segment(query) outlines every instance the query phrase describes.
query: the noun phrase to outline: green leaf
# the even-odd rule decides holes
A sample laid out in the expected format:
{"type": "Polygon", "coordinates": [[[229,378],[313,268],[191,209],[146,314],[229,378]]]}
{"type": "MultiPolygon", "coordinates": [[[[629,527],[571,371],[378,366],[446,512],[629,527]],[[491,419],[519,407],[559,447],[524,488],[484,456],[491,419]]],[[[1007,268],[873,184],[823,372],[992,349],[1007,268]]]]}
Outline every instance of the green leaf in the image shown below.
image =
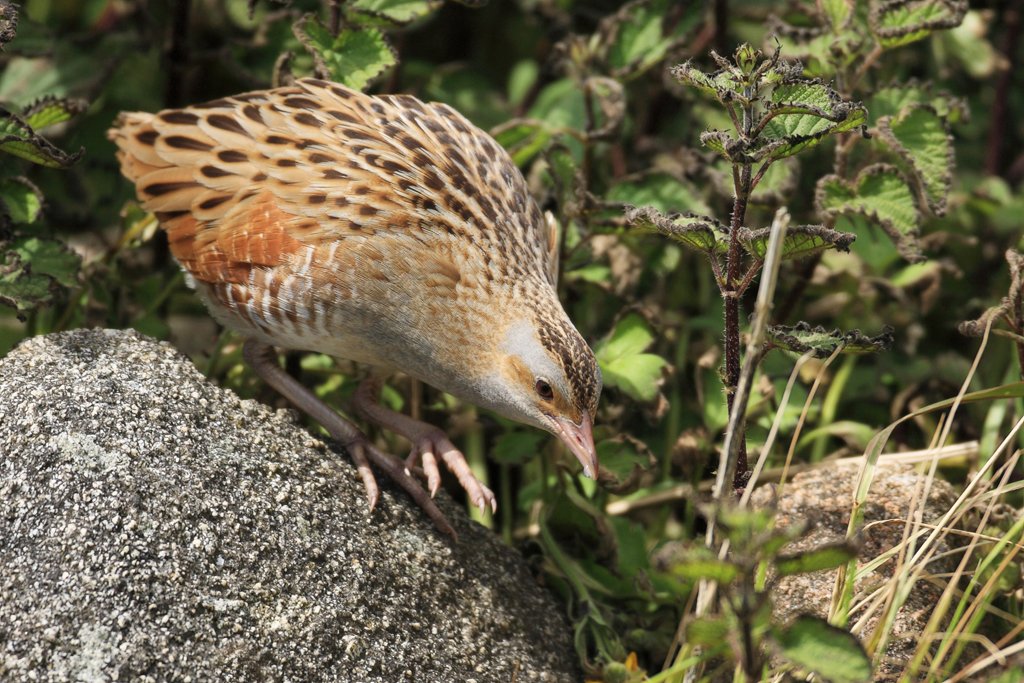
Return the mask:
{"type": "Polygon", "coordinates": [[[523,103],[528,94],[537,82],[540,75],[540,68],[536,60],[525,59],[516,63],[511,69],[508,80],[507,93],[508,102],[515,107],[523,103]]]}
{"type": "Polygon", "coordinates": [[[496,141],[506,149],[517,165],[523,166],[544,150],[552,138],[553,132],[544,122],[530,119],[513,119],[495,128],[491,132],[496,141]]]}
{"type": "Polygon", "coordinates": [[[670,0],[635,0],[622,7],[619,11],[603,20],[599,29],[600,44],[607,46],[606,58],[612,69],[612,75],[618,78],[631,78],[641,74],[660,62],[675,45],[679,44],[695,21],[697,13],[687,12],[686,20],[680,19],[674,23],[674,27],[667,36],[664,30],[665,20],[669,12],[670,0]]]}
{"type": "Polygon", "coordinates": [[[20,258],[23,266],[27,266],[34,275],[44,275],[50,277],[63,286],[71,286],[76,284],[81,261],[80,257],[60,241],[33,237],[20,237],[13,242],[13,250],[20,258]]]}
{"type": "Polygon", "coordinates": [[[656,173],[637,178],[621,181],[612,186],[604,196],[607,201],[620,203],[628,205],[653,207],[659,211],[667,213],[678,211],[690,211],[698,213],[709,213],[710,209],[695,186],[687,180],[681,180],[670,175],[662,173],[656,173]]]}
{"type": "Polygon", "coordinates": [[[831,625],[823,619],[809,615],[803,615],[798,617],[786,627],[773,629],[773,636],[780,648],[782,656],[799,667],[815,673],[833,683],[860,683],[870,681],[872,676],[871,661],[858,640],[849,632],[831,625]]]}
{"type": "Polygon", "coordinates": [[[878,224],[895,242],[904,256],[910,260],[917,260],[919,256],[916,244],[920,215],[911,189],[897,168],[885,164],[874,164],[863,169],[851,184],[838,176],[832,175],[825,176],[818,180],[815,198],[817,210],[822,217],[827,219],[846,214],[860,215],[878,224]]]}
{"type": "Polygon", "coordinates": [[[869,26],[881,45],[886,48],[892,48],[908,44],[925,38],[935,31],[956,27],[961,23],[968,9],[968,3],[960,0],[882,0],[871,5],[869,16],[869,26]]]}
{"type": "Polygon", "coordinates": [[[0,201],[4,210],[14,223],[31,224],[36,220],[41,209],[42,203],[42,196],[37,188],[25,179],[20,177],[0,179],[0,201]]]}
{"type": "Polygon", "coordinates": [[[885,327],[880,335],[873,337],[868,337],[858,330],[845,331],[837,330],[829,331],[822,327],[812,327],[803,321],[794,326],[773,325],[768,327],[767,336],[774,346],[800,354],[812,351],[817,358],[828,358],[838,347],[842,347],[842,353],[855,354],[875,353],[889,348],[893,341],[893,328],[885,327]]]}
{"type": "Polygon", "coordinates": [[[817,6],[822,13],[828,20],[833,34],[838,34],[844,31],[848,25],[852,16],[854,7],[854,0],[817,0],[817,6]]]}
{"type": "Polygon", "coordinates": [[[859,103],[843,101],[834,90],[817,81],[801,79],[781,83],[773,89],[765,116],[769,117],[758,140],[759,149],[752,153],[757,159],[776,160],[784,158],[816,145],[828,136],[850,131],[866,124],[867,110],[859,103]]]}
{"type": "Polygon", "coordinates": [[[646,350],[653,341],[655,337],[649,326],[642,316],[635,314],[630,314],[620,320],[611,333],[609,338],[600,343],[598,347],[601,357],[607,361],[641,353],[646,350]]]}
{"type": "Polygon", "coordinates": [[[541,90],[527,113],[527,118],[541,120],[553,130],[569,128],[579,131],[585,130],[588,124],[587,105],[583,92],[576,79],[564,78],[549,83],[541,90]]]}
{"type": "Polygon", "coordinates": [[[34,132],[32,128],[20,117],[0,107],[0,150],[43,166],[65,168],[70,166],[81,157],[83,150],[70,155],[61,150],[45,139],[34,132]]]}
{"type": "Polygon", "coordinates": [[[1006,67],[1006,58],[991,42],[996,34],[996,28],[992,25],[1003,20],[1001,15],[984,11],[980,8],[968,11],[960,25],[936,36],[936,53],[949,56],[949,62],[955,62],[975,79],[980,81],[995,77],[998,72],[1006,67]]]}
{"type": "Polygon", "coordinates": [[[925,105],[913,105],[894,117],[885,117],[878,121],[879,137],[901,157],[912,170],[921,194],[929,207],[936,215],[944,214],[952,181],[954,158],[953,142],[947,124],[932,107],[925,105]]]}
{"type": "Polygon", "coordinates": [[[663,370],[668,363],[659,356],[652,354],[638,354],[632,356],[628,356],[609,361],[600,365],[606,386],[618,387],[625,393],[635,399],[643,401],[652,401],[657,397],[660,386],[663,380],[663,370]]]}
{"type": "MultiPolygon", "coordinates": [[[[831,249],[847,252],[856,236],[850,233],[840,232],[816,225],[789,226],[784,238],[781,256],[785,259],[801,259],[831,249]]],[[[740,235],[741,244],[747,252],[757,259],[765,259],[770,233],[770,228],[755,230],[746,230],[740,235]]]]}
{"type": "Polygon", "coordinates": [[[739,162],[743,162],[747,160],[745,153],[746,146],[734,137],[730,136],[727,132],[718,130],[710,130],[702,133],[700,136],[701,143],[713,151],[730,161],[739,162]]]}
{"type": "Polygon", "coordinates": [[[694,88],[721,101],[725,99],[731,99],[734,94],[742,90],[743,84],[740,78],[729,69],[722,69],[712,74],[708,74],[695,67],[689,61],[671,68],[670,73],[676,80],[683,84],[694,88]]]}
{"type": "MultiPolygon", "coordinates": [[[[786,158],[772,164],[767,170],[751,194],[749,201],[756,204],[778,205],[785,204],[797,187],[800,167],[798,162],[792,158],[786,158]]],[[[721,176],[728,181],[726,196],[733,191],[731,174],[721,176]]]]}
{"type": "Polygon", "coordinates": [[[404,25],[424,17],[441,6],[440,0],[355,0],[349,5],[355,13],[381,19],[393,24],[404,25]]]}
{"type": "Polygon", "coordinates": [[[617,436],[599,441],[596,445],[601,472],[601,486],[613,493],[620,494],[626,493],[635,486],[644,472],[648,471],[657,464],[657,460],[643,442],[624,434],[618,434],[617,436]]]}
{"type": "Polygon", "coordinates": [[[674,575],[680,578],[692,580],[711,580],[723,584],[731,583],[740,573],[739,568],[730,562],[720,559],[710,550],[702,546],[693,546],[682,551],[677,555],[669,571],[674,575]]]}
{"type": "Polygon", "coordinates": [[[730,635],[728,622],[721,616],[701,617],[690,620],[687,624],[685,642],[710,648],[720,648],[728,642],[730,635]]]}
{"type": "Polygon", "coordinates": [[[686,246],[708,254],[724,251],[728,247],[725,240],[719,240],[719,236],[727,234],[726,227],[711,217],[694,214],[664,214],[650,207],[635,208],[631,206],[626,213],[626,218],[629,223],[642,230],[659,232],[686,246]]]}
{"type": "Polygon", "coordinates": [[[522,465],[537,456],[548,437],[542,432],[533,429],[532,431],[512,431],[502,434],[496,441],[493,449],[490,454],[495,461],[501,464],[512,465],[522,465]]]}
{"type": "Polygon", "coordinates": [[[643,353],[654,340],[653,333],[645,320],[639,314],[630,314],[621,319],[607,339],[598,344],[595,351],[606,385],[617,387],[629,396],[642,401],[650,401],[657,397],[667,362],[658,355],[643,353]]]}
{"type": "Polygon", "coordinates": [[[37,100],[23,110],[21,115],[28,126],[34,130],[39,130],[68,120],[87,109],[88,103],[84,100],[61,98],[47,96],[37,100]]]}
{"type": "Polygon", "coordinates": [[[779,576],[788,576],[836,568],[857,558],[857,550],[851,543],[844,541],[837,543],[820,546],[797,554],[780,556],[775,559],[774,566],[779,576]]]}
{"type": "Polygon", "coordinates": [[[868,107],[872,120],[876,122],[886,117],[903,116],[910,109],[917,105],[929,105],[935,110],[939,117],[948,123],[955,123],[965,118],[967,113],[967,105],[962,99],[954,97],[945,92],[933,93],[930,84],[912,81],[898,85],[882,88],[874,92],[869,102],[868,107]]]}
{"type": "Polygon", "coordinates": [[[582,206],[588,200],[584,194],[583,179],[577,162],[570,149],[562,144],[553,144],[545,150],[543,171],[541,175],[542,183],[551,193],[556,202],[562,216],[570,221],[582,212],[582,206]]]}
{"type": "Polygon", "coordinates": [[[68,285],[74,284],[79,264],[79,257],[57,241],[23,237],[7,245],[8,251],[0,253],[0,304],[15,308],[20,316],[53,302],[61,284],[68,285]]]}
{"type": "Polygon", "coordinates": [[[40,307],[51,303],[54,297],[54,283],[52,279],[41,275],[37,275],[21,270],[16,270],[10,273],[3,273],[8,266],[0,262],[0,304],[15,308],[19,314],[19,318],[23,314],[35,310],[40,307]]]}
{"type": "Polygon", "coordinates": [[[396,54],[382,33],[376,29],[368,28],[360,30],[348,28],[342,29],[336,37],[312,15],[307,15],[296,23],[293,30],[296,36],[312,55],[318,75],[359,90],[365,89],[369,83],[397,62],[396,54]]]}

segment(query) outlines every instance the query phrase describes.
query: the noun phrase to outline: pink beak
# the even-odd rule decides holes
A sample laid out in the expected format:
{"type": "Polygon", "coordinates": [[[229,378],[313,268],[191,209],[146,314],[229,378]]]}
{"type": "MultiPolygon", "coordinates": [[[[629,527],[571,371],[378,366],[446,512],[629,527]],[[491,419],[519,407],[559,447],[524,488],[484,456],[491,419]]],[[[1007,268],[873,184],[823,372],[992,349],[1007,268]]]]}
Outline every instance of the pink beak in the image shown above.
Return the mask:
{"type": "Polygon", "coordinates": [[[583,475],[596,479],[598,475],[598,461],[592,433],[592,417],[585,411],[580,424],[576,424],[563,417],[554,418],[552,425],[552,430],[583,465],[583,475]]]}

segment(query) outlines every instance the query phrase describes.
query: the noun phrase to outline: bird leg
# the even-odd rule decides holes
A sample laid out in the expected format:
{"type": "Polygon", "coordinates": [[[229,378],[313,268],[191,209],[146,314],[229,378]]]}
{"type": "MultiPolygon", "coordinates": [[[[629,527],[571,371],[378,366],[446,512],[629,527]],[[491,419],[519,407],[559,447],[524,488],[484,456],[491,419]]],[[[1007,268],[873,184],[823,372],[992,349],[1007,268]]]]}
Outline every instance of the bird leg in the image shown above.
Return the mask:
{"type": "Polygon", "coordinates": [[[273,346],[250,339],[243,345],[243,358],[261,378],[298,408],[323,426],[330,435],[343,446],[353,460],[365,487],[371,512],[380,498],[376,480],[369,464],[371,462],[385,472],[389,478],[404,489],[442,532],[457,538],[454,530],[447,519],[421,485],[414,479],[401,459],[377,449],[357,427],[337,413],[310,390],[288,374],[279,366],[273,346]]]}
{"type": "Polygon", "coordinates": [[[437,462],[438,455],[466,491],[472,503],[482,511],[489,506],[494,513],[497,507],[495,495],[475,477],[462,452],[458,450],[441,429],[389,409],[379,403],[382,380],[378,377],[369,377],[359,384],[353,398],[353,406],[364,418],[402,436],[411,442],[412,448],[405,464],[411,471],[419,461],[426,476],[431,496],[435,495],[440,486],[441,477],[437,462]]]}

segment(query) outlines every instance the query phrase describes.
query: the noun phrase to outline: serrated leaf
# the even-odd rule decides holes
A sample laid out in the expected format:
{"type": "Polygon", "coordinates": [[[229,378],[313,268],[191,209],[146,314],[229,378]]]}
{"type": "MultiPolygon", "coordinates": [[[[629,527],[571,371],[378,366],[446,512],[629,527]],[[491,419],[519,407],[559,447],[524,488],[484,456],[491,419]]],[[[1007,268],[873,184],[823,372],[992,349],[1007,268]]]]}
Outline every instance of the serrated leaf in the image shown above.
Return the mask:
{"type": "Polygon", "coordinates": [[[967,104],[961,99],[944,92],[933,93],[930,84],[911,81],[876,90],[869,101],[868,107],[872,120],[878,122],[881,118],[903,115],[909,109],[917,105],[930,105],[942,119],[949,123],[956,123],[967,116],[967,104]]]}
{"type": "Polygon", "coordinates": [[[810,351],[818,358],[828,358],[837,348],[842,347],[842,353],[859,354],[875,353],[889,348],[893,341],[893,330],[889,327],[884,327],[882,333],[874,337],[868,337],[858,330],[844,332],[840,330],[827,330],[821,326],[813,327],[803,321],[793,326],[772,325],[767,328],[768,339],[776,347],[800,354],[810,351]]]}
{"type": "Polygon", "coordinates": [[[0,183],[0,201],[7,214],[14,223],[31,224],[36,220],[41,209],[42,203],[42,197],[38,189],[25,179],[16,177],[3,179],[0,183]]]}
{"type": "Polygon", "coordinates": [[[715,97],[719,97],[719,85],[713,77],[694,66],[689,61],[675,66],[670,69],[670,74],[678,81],[683,84],[695,88],[704,93],[715,97]]]}
{"type": "Polygon", "coordinates": [[[953,28],[961,23],[968,9],[968,3],[958,0],[886,0],[881,2],[873,3],[869,15],[869,24],[872,31],[882,46],[889,49],[911,43],[927,37],[934,31],[953,28]]]}
{"type": "Polygon", "coordinates": [[[698,189],[688,181],[679,179],[667,174],[656,173],[649,175],[630,179],[619,182],[612,186],[604,196],[607,201],[636,206],[649,206],[666,213],[681,211],[691,211],[697,213],[708,213],[710,209],[699,193],[698,189]]]}
{"type": "Polygon", "coordinates": [[[44,275],[52,278],[58,283],[64,286],[73,286],[77,281],[77,276],[81,262],[80,257],[63,243],[56,240],[31,237],[20,237],[12,243],[12,249],[19,257],[23,267],[30,271],[33,275],[44,275]]]}
{"type": "Polygon", "coordinates": [[[45,276],[22,271],[6,274],[0,274],[0,304],[16,309],[21,314],[33,311],[52,302],[54,295],[54,280],[45,276]]]}
{"type": "Polygon", "coordinates": [[[404,25],[424,17],[441,6],[440,0],[355,0],[349,5],[355,13],[382,19],[393,24],[404,25]]]}
{"type": "Polygon", "coordinates": [[[63,168],[69,167],[81,157],[83,150],[69,155],[55,146],[37,133],[20,117],[4,109],[0,109],[0,150],[46,167],[63,168]]]}
{"type": "Polygon", "coordinates": [[[818,674],[832,683],[865,683],[871,680],[872,674],[871,661],[858,640],[849,632],[831,625],[823,619],[809,615],[800,615],[786,627],[773,629],[773,638],[778,643],[782,656],[799,667],[818,674]]]}
{"type": "Polygon", "coordinates": [[[646,321],[639,314],[629,314],[618,322],[608,338],[596,346],[595,352],[606,385],[620,388],[624,393],[638,400],[649,401],[656,397],[663,379],[663,371],[668,363],[658,355],[643,353],[654,340],[654,335],[646,321]]]}
{"type": "Polygon", "coordinates": [[[663,370],[668,363],[661,357],[653,354],[637,354],[616,359],[601,365],[604,382],[608,386],[617,387],[632,398],[642,401],[651,401],[656,398],[663,380],[663,370]]]}
{"type": "Polygon", "coordinates": [[[88,103],[83,100],[63,98],[48,96],[35,101],[23,110],[21,116],[29,127],[37,131],[56,124],[64,122],[87,109],[88,103]]]}
{"type": "Polygon", "coordinates": [[[710,149],[716,152],[727,160],[738,162],[742,162],[746,159],[742,156],[742,148],[744,147],[741,142],[724,131],[714,130],[710,130],[702,133],[700,136],[701,143],[710,149]]]}
{"type": "Polygon", "coordinates": [[[627,222],[642,230],[659,232],[686,246],[708,254],[724,252],[727,247],[725,240],[720,240],[718,236],[727,234],[726,227],[711,217],[697,214],[664,214],[650,207],[630,207],[626,213],[627,222]]]}
{"type": "Polygon", "coordinates": [[[774,568],[779,576],[788,576],[836,568],[857,558],[857,549],[847,541],[813,548],[798,554],[780,556],[775,559],[774,568]]]}
{"type": "Polygon", "coordinates": [[[553,131],[544,122],[532,119],[514,119],[495,128],[490,131],[498,143],[508,151],[514,162],[519,166],[523,166],[544,150],[553,137],[553,131]]]}
{"type": "Polygon", "coordinates": [[[948,56],[963,68],[975,79],[980,81],[993,77],[1008,66],[1005,56],[992,43],[995,33],[994,24],[1003,20],[1002,16],[979,8],[968,11],[960,25],[937,36],[940,53],[948,56]]]}
{"type": "Polygon", "coordinates": [[[631,314],[626,316],[618,322],[608,338],[599,345],[601,356],[606,361],[614,360],[625,356],[643,353],[654,340],[654,335],[645,319],[637,314],[631,314]]]}
{"type": "Polygon", "coordinates": [[[396,54],[381,32],[372,28],[358,29],[344,28],[335,36],[312,15],[307,15],[292,28],[296,36],[312,55],[318,75],[362,91],[369,83],[397,62],[396,54]]]}
{"type": "Polygon", "coordinates": [[[827,18],[833,33],[837,34],[843,31],[847,26],[853,13],[854,5],[853,0],[817,0],[817,5],[820,12],[827,18]]]}
{"type": "Polygon", "coordinates": [[[602,38],[601,44],[606,45],[606,58],[612,69],[612,75],[618,78],[631,78],[641,74],[662,60],[671,48],[680,42],[693,22],[678,20],[669,34],[665,34],[665,19],[669,12],[669,0],[634,0],[601,22],[599,34],[602,38]]]}
{"type": "Polygon", "coordinates": [[[947,125],[934,109],[927,105],[914,105],[903,109],[902,113],[892,117],[885,117],[878,121],[879,137],[903,159],[913,171],[920,193],[933,213],[943,216],[947,203],[947,197],[951,188],[954,160],[953,142],[947,125]]]}
{"type": "MultiPolygon", "coordinates": [[[[781,255],[783,259],[801,259],[831,249],[842,251],[848,251],[856,236],[850,233],[845,233],[814,225],[789,226],[784,238],[781,255]]],[[[748,230],[740,236],[741,244],[748,253],[758,259],[765,259],[770,233],[770,228],[755,230],[748,230]]]]}
{"type": "Polygon", "coordinates": [[[843,101],[835,91],[819,82],[804,79],[793,82],[782,82],[773,89],[768,105],[767,120],[758,139],[760,150],[752,153],[759,159],[776,160],[790,156],[818,144],[828,136],[850,131],[866,124],[867,110],[859,103],[843,101]]]}
{"type": "Polygon", "coordinates": [[[897,245],[904,256],[911,260],[918,260],[916,241],[920,216],[912,190],[897,168],[885,164],[875,164],[862,170],[851,184],[838,176],[830,175],[819,178],[815,196],[816,209],[823,218],[832,218],[846,214],[860,215],[875,222],[886,231],[897,245]]]}
{"type": "Polygon", "coordinates": [[[74,283],[79,264],[79,257],[55,240],[22,237],[6,246],[6,252],[0,252],[0,304],[15,308],[20,316],[51,303],[59,290],[59,284],[69,285],[74,283]]]}

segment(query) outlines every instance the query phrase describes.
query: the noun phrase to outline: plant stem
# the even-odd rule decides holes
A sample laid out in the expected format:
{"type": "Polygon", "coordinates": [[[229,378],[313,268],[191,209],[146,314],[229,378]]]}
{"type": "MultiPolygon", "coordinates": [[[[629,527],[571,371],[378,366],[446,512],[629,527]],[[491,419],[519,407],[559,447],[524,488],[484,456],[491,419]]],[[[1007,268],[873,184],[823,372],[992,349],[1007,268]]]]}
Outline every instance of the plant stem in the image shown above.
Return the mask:
{"type": "Polygon", "coordinates": [[[341,5],[343,4],[343,0],[329,0],[329,28],[330,32],[333,36],[337,36],[340,30],[341,24],[341,5]]]}
{"type": "Polygon", "coordinates": [[[1013,129],[1007,122],[1012,119],[1010,95],[1013,90],[1016,73],[1015,62],[1022,22],[1020,17],[1024,11],[1021,0],[1010,0],[1002,9],[1001,23],[1005,26],[1002,49],[1002,53],[1008,62],[1007,68],[1003,69],[997,79],[995,93],[991,108],[985,165],[986,172],[990,175],[1001,175],[1006,169],[1007,156],[1006,151],[1014,148],[1013,129]]]}
{"type": "Polygon", "coordinates": [[[730,405],[728,425],[714,491],[714,499],[721,502],[725,497],[726,487],[731,483],[735,489],[741,478],[740,469],[740,454],[744,454],[744,430],[745,408],[757,363],[761,358],[759,351],[763,346],[778,274],[782,244],[790,219],[785,209],[780,209],[773,220],[761,283],[759,288],[755,313],[742,374],[738,375],[734,395],[729,396],[735,401],[735,406],[730,405]]]}
{"type": "MultiPolygon", "coordinates": [[[[744,164],[741,168],[735,188],[735,196],[730,229],[730,240],[726,266],[725,286],[723,290],[724,298],[725,338],[724,381],[728,412],[731,417],[733,412],[735,395],[740,376],[740,324],[739,319],[740,297],[742,293],[739,280],[742,256],[739,239],[749,196],[751,183],[751,164],[744,164]]],[[[747,471],[747,459],[745,443],[745,429],[740,427],[740,443],[736,464],[736,484],[741,485],[747,471]]],[[[749,108],[744,108],[744,129],[749,129],[751,118],[749,108]]]]}

